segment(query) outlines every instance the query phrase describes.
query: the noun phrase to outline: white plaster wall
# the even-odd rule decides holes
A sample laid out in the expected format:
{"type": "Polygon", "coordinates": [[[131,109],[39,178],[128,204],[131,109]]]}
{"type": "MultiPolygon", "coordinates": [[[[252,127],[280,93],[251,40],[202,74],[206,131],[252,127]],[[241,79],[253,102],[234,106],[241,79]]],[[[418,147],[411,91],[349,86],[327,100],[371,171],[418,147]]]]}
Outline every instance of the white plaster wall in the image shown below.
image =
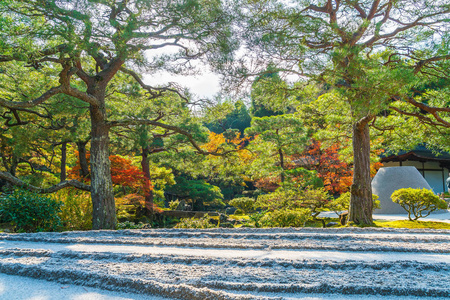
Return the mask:
{"type": "MultiPolygon", "coordinates": [[[[437,170],[439,171],[425,171],[425,176],[424,176],[427,182],[428,182],[432,189],[435,194],[439,194],[445,191],[444,190],[442,175],[442,170],[437,170]]],[[[444,180],[446,179],[444,176],[444,180]]]]}

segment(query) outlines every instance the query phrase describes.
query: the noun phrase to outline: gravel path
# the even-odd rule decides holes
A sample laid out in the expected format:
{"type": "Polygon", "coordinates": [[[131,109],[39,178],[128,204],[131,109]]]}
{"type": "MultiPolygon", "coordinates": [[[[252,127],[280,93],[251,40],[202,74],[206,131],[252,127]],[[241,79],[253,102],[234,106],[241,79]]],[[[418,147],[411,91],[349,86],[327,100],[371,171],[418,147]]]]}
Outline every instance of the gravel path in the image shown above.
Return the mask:
{"type": "Polygon", "coordinates": [[[62,284],[75,284],[123,292],[141,293],[179,299],[296,299],[309,295],[320,298],[331,299],[368,296],[388,299],[410,297],[428,297],[449,298],[450,292],[450,231],[442,230],[370,229],[353,228],[333,229],[244,229],[181,230],[177,229],[105,231],[23,234],[0,234],[0,272],[48,280],[62,284]]]}

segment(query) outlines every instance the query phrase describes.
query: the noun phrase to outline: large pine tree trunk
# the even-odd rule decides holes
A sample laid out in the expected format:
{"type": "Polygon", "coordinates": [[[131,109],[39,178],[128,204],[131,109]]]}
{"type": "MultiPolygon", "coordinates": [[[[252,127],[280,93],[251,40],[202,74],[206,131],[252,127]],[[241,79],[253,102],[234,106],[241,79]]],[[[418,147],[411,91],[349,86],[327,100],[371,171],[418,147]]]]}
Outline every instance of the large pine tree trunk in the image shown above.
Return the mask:
{"type": "Polygon", "coordinates": [[[106,122],[106,111],[103,104],[101,107],[90,107],[91,123],[91,154],[90,158],[91,172],[91,195],[93,206],[93,229],[115,229],[116,225],[116,220],[115,203],[112,184],[109,155],[109,128],[106,122]]]}
{"type": "Polygon", "coordinates": [[[351,196],[349,214],[349,221],[353,222],[360,225],[373,225],[372,213],[373,203],[372,196],[370,170],[370,135],[368,122],[373,118],[369,117],[365,117],[356,123],[353,127],[353,140],[354,162],[353,182],[351,188],[351,196]]]}

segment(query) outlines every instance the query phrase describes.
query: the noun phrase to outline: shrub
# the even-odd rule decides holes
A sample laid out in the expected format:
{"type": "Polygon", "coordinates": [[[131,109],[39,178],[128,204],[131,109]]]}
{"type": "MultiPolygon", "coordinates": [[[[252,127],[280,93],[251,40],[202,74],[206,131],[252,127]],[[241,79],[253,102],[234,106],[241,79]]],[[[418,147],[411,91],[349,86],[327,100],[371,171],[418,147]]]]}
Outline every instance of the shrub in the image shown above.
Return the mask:
{"type": "Polygon", "coordinates": [[[331,201],[330,196],[324,188],[316,188],[310,187],[305,190],[278,188],[275,192],[268,194],[259,196],[256,202],[255,206],[268,211],[268,214],[260,222],[268,221],[269,226],[277,226],[281,227],[292,226],[298,227],[303,225],[308,219],[320,220],[325,228],[325,221],[318,218],[318,216],[321,212],[330,210],[330,205],[331,201]],[[294,214],[299,221],[290,221],[290,219],[294,219],[294,214]]]}
{"type": "Polygon", "coordinates": [[[169,206],[170,210],[176,210],[178,207],[180,203],[181,202],[177,199],[178,200],[174,200],[169,202],[169,206]]]}
{"type": "MultiPolygon", "coordinates": [[[[145,197],[141,195],[137,194],[129,194],[127,195],[116,199],[116,212],[119,222],[129,221],[137,223],[141,221],[148,221],[150,210],[146,206],[145,197]]],[[[154,204],[153,205],[153,213],[160,213],[163,211],[154,204]]]]}
{"type": "Polygon", "coordinates": [[[63,202],[62,210],[60,214],[61,220],[65,230],[92,230],[92,215],[93,211],[91,198],[89,193],[71,188],[59,190],[56,195],[57,199],[63,202]]]}
{"type": "Polygon", "coordinates": [[[262,212],[257,212],[250,215],[249,216],[249,221],[247,221],[244,225],[251,227],[255,227],[258,228],[262,227],[261,221],[266,213],[268,212],[264,211],[260,211],[262,212]]]}
{"type": "Polygon", "coordinates": [[[430,190],[424,188],[422,189],[404,188],[395,191],[391,196],[392,201],[400,205],[404,209],[408,212],[408,216],[409,220],[416,220],[420,218],[428,216],[432,212],[438,209],[444,209],[448,207],[445,201],[441,199],[430,190]],[[413,215],[414,219],[410,216],[413,215]]]}
{"type": "Polygon", "coordinates": [[[315,189],[309,188],[301,192],[301,200],[304,206],[310,209],[314,218],[316,218],[320,212],[326,211],[330,210],[328,208],[331,201],[331,197],[327,191],[323,187],[315,189]]]}
{"type": "Polygon", "coordinates": [[[313,189],[314,188],[309,188],[301,192],[302,203],[303,202],[302,206],[309,209],[311,212],[312,219],[316,221],[321,221],[323,227],[326,227],[325,220],[318,217],[321,212],[328,211],[330,210],[330,206],[332,201],[331,197],[327,191],[323,188],[319,188],[313,189]]]}
{"type": "Polygon", "coordinates": [[[258,196],[257,200],[254,207],[265,209],[264,210],[274,211],[280,209],[291,209],[300,208],[302,204],[302,199],[301,194],[297,191],[280,188],[275,191],[275,192],[263,195],[258,196]]]}
{"type": "Polygon", "coordinates": [[[204,180],[189,180],[183,177],[176,177],[176,184],[172,186],[167,188],[166,191],[174,195],[179,198],[184,199],[189,199],[192,203],[192,210],[204,210],[208,208],[212,209],[225,207],[225,205],[222,200],[224,198],[219,187],[212,185],[208,183],[204,180]]]}
{"type": "MultiPolygon", "coordinates": [[[[331,209],[339,215],[339,212],[346,211],[350,210],[349,209],[351,194],[352,193],[348,192],[342,194],[337,198],[331,201],[330,205],[331,209]]],[[[378,195],[372,194],[373,204],[373,210],[381,208],[380,203],[381,202],[377,199],[380,197],[376,196],[378,195]]]]}
{"type": "Polygon", "coordinates": [[[304,208],[302,209],[281,209],[269,212],[262,217],[261,222],[264,227],[303,227],[306,221],[308,221],[311,217],[311,210],[304,208]]]}
{"type": "Polygon", "coordinates": [[[248,197],[239,197],[241,198],[236,198],[232,199],[229,203],[230,205],[235,207],[243,213],[246,214],[254,209],[255,199],[248,197]]]}
{"type": "Polygon", "coordinates": [[[136,223],[128,221],[124,221],[126,222],[117,223],[116,229],[118,230],[129,229],[142,229],[149,228],[149,225],[147,224],[141,223],[143,222],[136,223]]]}
{"type": "Polygon", "coordinates": [[[61,211],[62,202],[50,196],[37,194],[22,189],[18,189],[11,192],[2,194],[0,197],[0,217],[3,222],[10,222],[16,227],[16,231],[23,232],[56,231],[62,228],[61,218],[58,215],[61,211]]]}
{"type": "Polygon", "coordinates": [[[213,224],[212,224],[210,220],[213,219],[207,214],[206,214],[201,218],[197,219],[193,218],[185,218],[180,221],[175,227],[176,228],[181,228],[200,229],[211,228],[215,228],[218,226],[213,224]]]}

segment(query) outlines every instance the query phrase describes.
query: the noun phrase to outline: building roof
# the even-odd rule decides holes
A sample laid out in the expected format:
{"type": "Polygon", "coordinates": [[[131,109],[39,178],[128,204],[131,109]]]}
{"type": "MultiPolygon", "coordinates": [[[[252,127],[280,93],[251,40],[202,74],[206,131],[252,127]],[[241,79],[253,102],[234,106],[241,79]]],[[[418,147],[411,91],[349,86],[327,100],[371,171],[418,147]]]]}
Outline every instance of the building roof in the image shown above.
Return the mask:
{"type": "Polygon", "coordinates": [[[394,162],[410,160],[411,161],[416,161],[423,162],[432,161],[439,162],[441,166],[446,168],[450,167],[450,153],[443,151],[431,150],[422,145],[421,145],[410,151],[401,151],[397,154],[390,154],[389,152],[384,154],[381,158],[381,162],[385,162],[396,161],[394,162]]]}

